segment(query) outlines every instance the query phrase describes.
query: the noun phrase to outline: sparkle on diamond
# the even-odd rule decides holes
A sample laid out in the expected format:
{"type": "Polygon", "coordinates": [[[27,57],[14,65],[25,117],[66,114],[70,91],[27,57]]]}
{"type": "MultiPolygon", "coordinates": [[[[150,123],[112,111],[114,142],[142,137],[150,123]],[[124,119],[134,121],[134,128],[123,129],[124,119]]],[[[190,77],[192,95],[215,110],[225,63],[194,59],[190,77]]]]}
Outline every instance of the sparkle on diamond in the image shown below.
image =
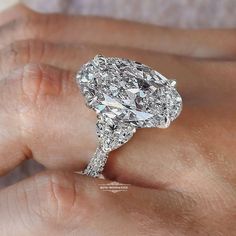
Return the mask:
{"type": "Polygon", "coordinates": [[[99,114],[105,117],[110,118],[115,122],[119,123],[120,121],[129,123],[137,127],[167,127],[180,113],[182,106],[182,101],[180,96],[170,80],[167,79],[159,73],[140,63],[126,59],[114,58],[106,58],[102,56],[96,56],[95,58],[84,65],[77,76],[77,80],[86,99],[87,105],[95,110],[99,114]]]}

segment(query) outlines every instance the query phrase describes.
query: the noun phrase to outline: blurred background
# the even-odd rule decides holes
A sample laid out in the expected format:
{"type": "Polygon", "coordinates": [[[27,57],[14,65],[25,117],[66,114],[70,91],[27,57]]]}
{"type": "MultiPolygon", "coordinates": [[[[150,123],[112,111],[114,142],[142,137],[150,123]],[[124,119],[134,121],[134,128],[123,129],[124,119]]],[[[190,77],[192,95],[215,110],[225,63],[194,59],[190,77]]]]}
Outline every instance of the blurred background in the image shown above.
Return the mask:
{"type": "MultiPolygon", "coordinates": [[[[119,19],[125,19],[171,27],[192,28],[236,28],[236,0],[21,0],[0,0],[0,12],[20,2],[24,3],[34,10],[41,12],[59,12],[69,14],[95,15],[111,17],[119,19]]],[[[19,167],[5,177],[0,178],[0,188],[13,183],[20,179],[21,179],[41,170],[42,166],[31,160],[19,167]]]]}
{"type": "Polygon", "coordinates": [[[21,0],[23,1],[15,0],[0,0],[0,10],[10,6],[18,2],[22,2],[34,9],[41,12],[62,12],[70,14],[84,14],[108,16],[120,19],[126,19],[155,24],[165,26],[187,28],[201,28],[212,27],[216,28],[223,27],[236,27],[236,0],[21,0]]]}

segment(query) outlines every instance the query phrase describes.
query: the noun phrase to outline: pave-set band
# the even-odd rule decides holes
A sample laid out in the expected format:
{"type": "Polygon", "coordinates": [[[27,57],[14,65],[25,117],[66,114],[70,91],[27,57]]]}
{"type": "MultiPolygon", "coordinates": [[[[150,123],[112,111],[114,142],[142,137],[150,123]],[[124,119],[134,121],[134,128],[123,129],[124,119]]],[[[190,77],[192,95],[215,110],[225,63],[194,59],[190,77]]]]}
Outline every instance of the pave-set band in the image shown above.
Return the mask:
{"type": "Polygon", "coordinates": [[[96,111],[98,119],[96,126],[97,135],[99,140],[99,144],[95,153],[83,173],[89,176],[97,177],[102,173],[108,157],[109,152],[118,148],[131,139],[137,128],[149,128],[153,127],[166,128],[170,125],[170,122],[177,118],[182,109],[182,99],[175,87],[176,83],[174,80],[169,80],[158,72],[145,65],[138,62],[126,59],[111,57],[105,57],[101,55],[97,55],[90,61],[82,66],[81,70],[76,75],[76,80],[86,101],[86,105],[96,111]]]}

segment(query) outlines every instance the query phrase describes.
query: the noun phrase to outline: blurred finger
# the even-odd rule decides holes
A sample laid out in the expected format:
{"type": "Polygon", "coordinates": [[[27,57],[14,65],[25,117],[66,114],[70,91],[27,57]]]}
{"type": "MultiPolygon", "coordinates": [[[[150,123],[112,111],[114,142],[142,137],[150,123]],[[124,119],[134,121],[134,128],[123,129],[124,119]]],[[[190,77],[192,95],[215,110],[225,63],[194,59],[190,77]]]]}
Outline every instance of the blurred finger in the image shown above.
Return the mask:
{"type": "Polygon", "coordinates": [[[26,7],[22,4],[17,4],[1,12],[0,17],[0,26],[1,26],[15,20],[20,19],[18,18],[33,14],[33,11],[26,7]]]}
{"type": "Polygon", "coordinates": [[[235,34],[234,30],[187,30],[171,29],[138,23],[94,17],[71,16],[57,15],[45,15],[28,11],[23,17],[19,17],[4,25],[0,29],[0,42],[1,48],[18,40],[37,39],[53,42],[76,43],[95,43],[100,45],[111,46],[130,47],[165,53],[195,57],[208,58],[227,58],[225,59],[235,58],[235,34]]]}
{"type": "Polygon", "coordinates": [[[12,44],[0,51],[0,78],[4,78],[8,76],[11,71],[18,69],[29,63],[39,63],[46,64],[66,70],[75,71],[79,70],[80,66],[92,58],[97,54],[103,54],[106,56],[111,56],[128,58],[139,61],[156,69],[170,78],[175,78],[178,82],[178,87],[181,93],[184,93],[184,96],[192,100],[194,98],[199,99],[199,93],[201,93],[201,98],[207,100],[214,98],[224,96],[224,94],[229,94],[228,95],[234,91],[233,86],[235,85],[234,76],[236,73],[235,66],[236,62],[232,61],[225,61],[205,60],[191,59],[187,57],[183,57],[146,51],[147,50],[137,50],[131,48],[113,47],[83,44],[79,45],[71,44],[58,44],[35,40],[28,40],[24,41],[20,41],[12,44]],[[222,78],[224,78],[224,83],[222,83],[222,78]],[[203,96],[208,96],[207,98],[203,96]]]}

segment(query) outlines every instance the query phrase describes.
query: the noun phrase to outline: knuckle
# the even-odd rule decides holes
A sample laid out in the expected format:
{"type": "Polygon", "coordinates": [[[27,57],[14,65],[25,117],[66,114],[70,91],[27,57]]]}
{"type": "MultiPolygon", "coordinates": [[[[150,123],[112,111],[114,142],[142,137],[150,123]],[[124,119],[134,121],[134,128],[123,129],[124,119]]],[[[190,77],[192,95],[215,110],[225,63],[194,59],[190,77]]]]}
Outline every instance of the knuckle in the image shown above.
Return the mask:
{"type": "Polygon", "coordinates": [[[14,29],[20,36],[24,36],[26,33],[30,33],[30,36],[33,37],[36,32],[35,29],[37,20],[38,20],[39,16],[38,14],[34,14],[27,12],[20,17],[20,18],[13,21],[12,23],[14,27],[14,29]],[[35,27],[33,27],[34,25],[35,27]]]}
{"type": "Polygon", "coordinates": [[[18,116],[19,120],[19,125],[22,139],[23,138],[29,139],[28,143],[33,137],[39,133],[39,129],[43,123],[43,121],[48,113],[46,112],[55,108],[53,107],[58,104],[59,98],[63,97],[64,88],[64,84],[68,82],[63,78],[69,78],[69,76],[63,71],[56,69],[46,65],[29,63],[25,65],[23,69],[21,69],[17,79],[19,81],[17,85],[19,89],[19,100],[17,103],[18,116]]]}
{"type": "Polygon", "coordinates": [[[55,96],[59,96],[61,92],[61,89],[64,75],[62,71],[56,69],[46,65],[41,64],[29,63],[24,66],[22,76],[22,91],[23,95],[25,95],[33,105],[36,105],[40,106],[41,104],[46,98],[55,96]]]}
{"type": "MultiPolygon", "coordinates": [[[[58,105],[63,103],[63,99],[75,89],[74,83],[71,87],[71,82],[72,74],[68,71],[61,70],[47,65],[41,64],[29,63],[17,72],[16,78],[17,88],[17,93],[19,98],[16,103],[16,108],[18,112],[19,129],[21,133],[21,137],[26,139],[30,144],[36,135],[40,134],[39,130],[43,129],[44,122],[52,117],[48,112],[57,109],[58,105]]],[[[58,109],[57,112],[61,112],[58,109]]]]}
{"type": "Polygon", "coordinates": [[[31,39],[29,40],[18,41],[11,44],[7,47],[2,50],[1,55],[1,59],[2,71],[7,73],[9,71],[18,67],[19,66],[33,62],[41,61],[45,51],[46,43],[41,41],[31,39]]]}
{"type": "Polygon", "coordinates": [[[52,25],[49,23],[53,21],[50,19],[54,19],[49,15],[36,13],[37,12],[29,11],[31,12],[27,12],[20,17],[19,19],[15,20],[12,22],[14,30],[16,30],[17,33],[20,39],[24,38],[23,39],[27,38],[32,39],[36,39],[41,37],[44,36],[47,31],[48,27],[52,25]]]}
{"type": "Polygon", "coordinates": [[[37,14],[29,20],[27,25],[28,27],[28,31],[30,36],[32,36],[32,38],[40,39],[45,38],[45,34],[46,35],[50,36],[55,31],[56,25],[60,23],[60,18],[61,17],[57,16],[42,14],[37,14]]]}
{"type": "Polygon", "coordinates": [[[46,172],[43,174],[38,175],[34,177],[34,181],[35,191],[38,197],[37,204],[34,204],[34,211],[41,220],[49,223],[66,224],[79,216],[83,217],[82,213],[84,209],[87,211],[86,204],[80,204],[82,197],[78,201],[78,188],[74,174],[70,174],[63,172],[52,171],[50,172],[46,172]]]}

